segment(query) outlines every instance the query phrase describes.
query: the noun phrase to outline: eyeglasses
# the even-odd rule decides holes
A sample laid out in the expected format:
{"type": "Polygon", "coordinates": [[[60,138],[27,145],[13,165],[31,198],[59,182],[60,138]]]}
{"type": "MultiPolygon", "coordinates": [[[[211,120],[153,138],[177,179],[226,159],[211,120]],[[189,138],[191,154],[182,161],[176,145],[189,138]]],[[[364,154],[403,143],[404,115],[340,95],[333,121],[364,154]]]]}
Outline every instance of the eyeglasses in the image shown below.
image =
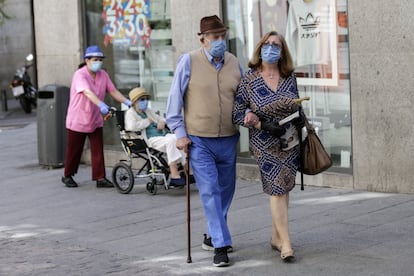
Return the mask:
{"type": "Polygon", "coordinates": [[[273,48],[277,48],[281,49],[282,47],[281,45],[274,42],[266,42],[261,46],[269,46],[273,48]]]}
{"type": "Polygon", "coordinates": [[[149,98],[147,97],[143,97],[138,100],[141,101],[149,100],[149,98]]]}

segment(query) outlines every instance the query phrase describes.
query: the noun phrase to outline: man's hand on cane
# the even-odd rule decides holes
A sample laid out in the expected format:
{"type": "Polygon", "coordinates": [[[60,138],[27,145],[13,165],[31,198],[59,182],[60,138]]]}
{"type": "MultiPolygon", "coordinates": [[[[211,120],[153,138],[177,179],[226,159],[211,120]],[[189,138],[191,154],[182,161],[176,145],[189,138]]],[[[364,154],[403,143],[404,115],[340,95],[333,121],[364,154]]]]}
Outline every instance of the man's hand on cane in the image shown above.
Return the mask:
{"type": "Polygon", "coordinates": [[[191,140],[187,137],[184,137],[177,139],[176,146],[179,150],[182,150],[186,153],[188,153],[188,149],[190,144],[191,144],[191,140]]]}

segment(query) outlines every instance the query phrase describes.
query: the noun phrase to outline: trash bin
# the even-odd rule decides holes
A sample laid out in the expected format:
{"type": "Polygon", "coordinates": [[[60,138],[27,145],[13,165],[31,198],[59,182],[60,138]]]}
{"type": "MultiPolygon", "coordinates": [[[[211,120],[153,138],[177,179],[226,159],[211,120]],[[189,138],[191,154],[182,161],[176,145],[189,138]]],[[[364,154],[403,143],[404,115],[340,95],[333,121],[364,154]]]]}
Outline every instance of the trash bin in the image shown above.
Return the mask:
{"type": "Polygon", "coordinates": [[[38,156],[39,164],[45,166],[50,169],[55,168],[59,168],[64,166],[66,142],[66,129],[65,124],[66,116],[69,100],[69,94],[70,90],[68,87],[57,85],[47,85],[38,90],[37,113],[37,124],[38,156]]]}

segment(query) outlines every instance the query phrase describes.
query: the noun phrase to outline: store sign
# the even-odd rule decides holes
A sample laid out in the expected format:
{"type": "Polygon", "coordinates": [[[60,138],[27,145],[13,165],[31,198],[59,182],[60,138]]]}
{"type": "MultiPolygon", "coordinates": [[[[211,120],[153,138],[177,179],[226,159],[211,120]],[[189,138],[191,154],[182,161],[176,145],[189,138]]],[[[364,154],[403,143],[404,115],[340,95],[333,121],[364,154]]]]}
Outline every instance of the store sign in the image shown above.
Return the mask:
{"type": "Polygon", "coordinates": [[[141,40],[146,48],[150,47],[150,39],[151,29],[149,24],[149,20],[151,17],[150,0],[103,0],[103,10],[102,17],[104,21],[103,33],[105,37],[104,40],[104,45],[106,46],[110,43],[122,47],[136,45],[138,45],[141,40]]]}

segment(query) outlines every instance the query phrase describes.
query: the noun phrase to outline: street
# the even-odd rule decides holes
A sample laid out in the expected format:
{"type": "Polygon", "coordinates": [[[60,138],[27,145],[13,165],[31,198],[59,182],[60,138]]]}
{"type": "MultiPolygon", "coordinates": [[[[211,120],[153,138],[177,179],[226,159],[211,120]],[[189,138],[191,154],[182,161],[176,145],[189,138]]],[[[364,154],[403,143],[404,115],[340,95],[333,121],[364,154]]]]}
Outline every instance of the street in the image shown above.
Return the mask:
{"type": "MultiPolygon", "coordinates": [[[[126,195],[120,194],[114,189],[97,189],[91,178],[91,168],[83,164],[75,178],[80,184],[79,188],[67,189],[60,181],[63,169],[48,170],[38,165],[36,116],[21,113],[16,106],[9,114],[0,113],[0,160],[1,164],[0,205],[0,275],[225,275],[319,275],[395,275],[408,276],[414,274],[414,195],[382,193],[305,186],[305,192],[297,186],[292,192],[289,212],[291,237],[296,254],[296,262],[292,264],[283,263],[277,253],[270,248],[271,225],[268,198],[262,191],[260,183],[238,179],[236,194],[228,217],[235,252],[229,254],[231,266],[224,268],[216,268],[212,266],[213,253],[201,250],[202,235],[205,231],[205,222],[196,187],[191,185],[191,251],[192,263],[187,263],[187,233],[185,189],[161,190],[154,196],[147,193],[144,182],[136,185],[131,193],[126,195]]],[[[111,168],[107,167],[107,176],[111,176],[111,168]]]]}

